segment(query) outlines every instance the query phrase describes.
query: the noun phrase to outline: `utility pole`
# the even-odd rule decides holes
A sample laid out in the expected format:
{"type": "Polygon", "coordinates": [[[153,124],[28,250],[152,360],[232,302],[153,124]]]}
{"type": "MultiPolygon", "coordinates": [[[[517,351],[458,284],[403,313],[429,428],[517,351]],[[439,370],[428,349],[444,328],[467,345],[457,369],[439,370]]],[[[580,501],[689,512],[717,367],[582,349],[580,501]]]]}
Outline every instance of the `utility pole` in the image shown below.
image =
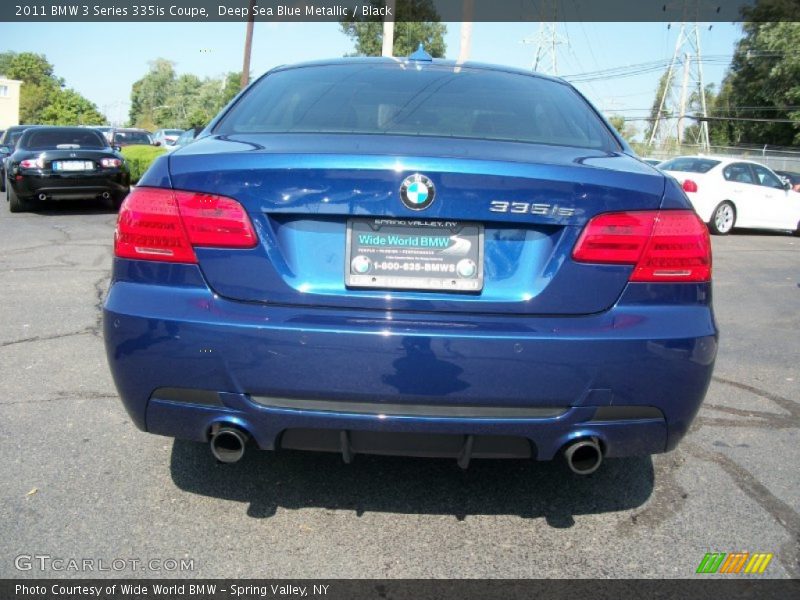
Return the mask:
{"type": "Polygon", "coordinates": [[[552,75],[558,75],[557,45],[564,43],[569,44],[569,40],[558,34],[558,0],[542,0],[541,20],[539,30],[534,36],[530,36],[522,40],[522,44],[535,44],[536,48],[531,70],[552,75]]]}
{"type": "Polygon", "coordinates": [[[474,0],[463,0],[462,20],[461,27],[460,49],[457,63],[461,64],[468,60],[471,52],[471,45],[473,24],[472,21],[474,9],[474,0]]]}
{"type": "Polygon", "coordinates": [[[383,27],[382,50],[382,57],[392,57],[393,53],[395,14],[396,4],[395,0],[386,0],[387,14],[384,18],[383,27]],[[390,18],[389,14],[393,15],[390,18]]]}
{"type": "Polygon", "coordinates": [[[246,33],[244,52],[243,64],[240,82],[240,87],[243,88],[247,86],[249,82],[250,66],[254,20],[254,12],[255,0],[250,0],[246,33]]]}
{"type": "Polygon", "coordinates": [[[687,98],[687,92],[689,79],[690,55],[687,53],[684,54],[684,68],[682,85],[681,90],[680,110],[677,131],[678,146],[680,147],[683,142],[683,134],[684,120],[686,116],[687,98]]]}
{"type": "MultiPolygon", "coordinates": [[[[681,6],[683,22],[681,22],[673,55],[665,74],[665,85],[658,102],[659,107],[655,116],[647,142],[648,148],[665,147],[674,139],[679,145],[685,142],[685,122],[690,98],[699,100],[699,110],[701,118],[694,141],[701,151],[709,151],[709,142],[706,95],[702,66],[700,23],[688,21],[693,15],[695,19],[699,16],[700,0],[683,0],[681,6]],[[676,99],[674,75],[682,56],[683,62],[683,78],[678,102],[676,99]]],[[[665,5],[663,10],[672,9],[669,5],[665,5]]]]}

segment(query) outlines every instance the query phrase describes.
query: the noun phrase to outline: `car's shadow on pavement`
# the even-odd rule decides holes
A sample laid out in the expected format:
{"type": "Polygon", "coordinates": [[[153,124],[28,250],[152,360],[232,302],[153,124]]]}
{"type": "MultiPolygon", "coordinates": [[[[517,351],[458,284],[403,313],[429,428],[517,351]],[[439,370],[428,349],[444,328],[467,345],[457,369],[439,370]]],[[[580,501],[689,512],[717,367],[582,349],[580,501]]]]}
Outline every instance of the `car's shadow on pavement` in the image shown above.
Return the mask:
{"type": "Polygon", "coordinates": [[[746,229],[738,228],[731,231],[729,235],[734,236],[766,237],[791,237],[792,233],[789,231],[757,229],[746,229]]]}
{"type": "Polygon", "coordinates": [[[43,216],[73,216],[103,214],[117,214],[117,210],[110,207],[104,202],[100,200],[82,200],[78,201],[48,201],[38,202],[27,212],[43,216]]]}
{"type": "Polygon", "coordinates": [[[339,455],[293,451],[268,452],[250,449],[239,463],[218,465],[205,444],[175,440],[171,460],[171,475],[176,485],[184,491],[248,504],[248,515],[255,518],[271,517],[279,508],[296,509],[314,507],[335,510],[350,510],[359,515],[370,512],[414,514],[449,514],[459,519],[472,515],[516,515],[526,518],[544,517],[551,527],[565,528],[574,525],[574,516],[632,509],[645,503],[652,493],[654,484],[654,469],[651,457],[606,460],[596,473],[583,477],[572,474],[562,461],[540,462],[513,460],[474,460],[467,471],[460,470],[454,460],[389,457],[358,455],[350,465],[345,465],[339,455]]]}

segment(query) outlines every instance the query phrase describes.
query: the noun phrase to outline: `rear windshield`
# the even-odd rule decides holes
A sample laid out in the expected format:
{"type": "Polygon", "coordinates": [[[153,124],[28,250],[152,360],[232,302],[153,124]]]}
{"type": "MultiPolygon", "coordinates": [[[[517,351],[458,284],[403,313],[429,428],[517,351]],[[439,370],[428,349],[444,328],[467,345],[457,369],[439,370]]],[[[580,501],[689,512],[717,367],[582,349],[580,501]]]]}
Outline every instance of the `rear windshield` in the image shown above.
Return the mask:
{"type": "Polygon", "coordinates": [[[17,142],[24,132],[26,130],[22,129],[24,130],[9,131],[7,134],[8,137],[6,142],[8,145],[15,146],[17,142]]]}
{"type": "Polygon", "coordinates": [[[151,143],[150,137],[147,133],[141,132],[118,132],[120,131],[114,133],[113,140],[115,144],[128,144],[135,145],[133,144],[150,145],[151,143]]]}
{"type": "Polygon", "coordinates": [[[660,170],[699,173],[705,173],[709,171],[720,163],[720,161],[702,158],[688,157],[681,157],[664,162],[659,165],[660,170]]]}
{"type": "Polygon", "coordinates": [[[272,73],[261,80],[228,112],[215,129],[217,134],[290,132],[412,135],[502,140],[618,150],[619,146],[607,128],[583,99],[570,86],[537,77],[479,69],[393,64],[345,64],[296,68],[272,73]]]}
{"type": "Polygon", "coordinates": [[[152,142],[149,135],[141,131],[116,131],[114,134],[114,144],[142,144],[149,146],[152,142]]]}
{"type": "Polygon", "coordinates": [[[106,143],[102,135],[93,130],[85,129],[73,130],[38,129],[25,132],[25,136],[19,144],[26,149],[34,150],[57,149],[74,149],[85,148],[100,149],[105,147],[106,143]]]}

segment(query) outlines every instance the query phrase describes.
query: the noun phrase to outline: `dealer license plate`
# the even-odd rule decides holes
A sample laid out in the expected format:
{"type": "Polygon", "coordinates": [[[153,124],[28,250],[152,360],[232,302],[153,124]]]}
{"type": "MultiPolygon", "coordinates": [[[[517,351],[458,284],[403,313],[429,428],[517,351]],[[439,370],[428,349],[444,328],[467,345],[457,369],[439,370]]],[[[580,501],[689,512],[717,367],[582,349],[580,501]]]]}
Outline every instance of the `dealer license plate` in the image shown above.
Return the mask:
{"type": "Polygon", "coordinates": [[[387,218],[369,219],[348,219],[345,276],[346,286],[360,288],[407,289],[434,291],[477,292],[483,289],[483,253],[484,237],[483,226],[476,223],[440,220],[426,221],[387,218]]]}

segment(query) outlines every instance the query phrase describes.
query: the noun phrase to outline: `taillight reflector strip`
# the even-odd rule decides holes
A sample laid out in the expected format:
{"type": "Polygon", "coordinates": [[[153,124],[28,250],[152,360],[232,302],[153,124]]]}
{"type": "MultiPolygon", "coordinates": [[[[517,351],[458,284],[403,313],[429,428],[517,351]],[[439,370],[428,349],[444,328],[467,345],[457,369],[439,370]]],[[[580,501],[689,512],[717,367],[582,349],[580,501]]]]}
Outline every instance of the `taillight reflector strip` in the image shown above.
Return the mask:
{"type": "Polygon", "coordinates": [[[241,204],[230,198],[212,195],[155,188],[137,187],[124,201],[119,214],[115,236],[115,256],[144,260],[187,263],[197,263],[194,247],[201,246],[227,248],[252,248],[257,244],[257,239],[250,220],[241,204]]]}
{"type": "Polygon", "coordinates": [[[596,216],[587,224],[573,251],[573,259],[578,262],[606,264],[626,264],[635,265],[629,280],[636,282],[685,282],[708,281],[711,277],[711,251],[709,235],[705,225],[693,211],[677,210],[609,213],[596,216]]]}

